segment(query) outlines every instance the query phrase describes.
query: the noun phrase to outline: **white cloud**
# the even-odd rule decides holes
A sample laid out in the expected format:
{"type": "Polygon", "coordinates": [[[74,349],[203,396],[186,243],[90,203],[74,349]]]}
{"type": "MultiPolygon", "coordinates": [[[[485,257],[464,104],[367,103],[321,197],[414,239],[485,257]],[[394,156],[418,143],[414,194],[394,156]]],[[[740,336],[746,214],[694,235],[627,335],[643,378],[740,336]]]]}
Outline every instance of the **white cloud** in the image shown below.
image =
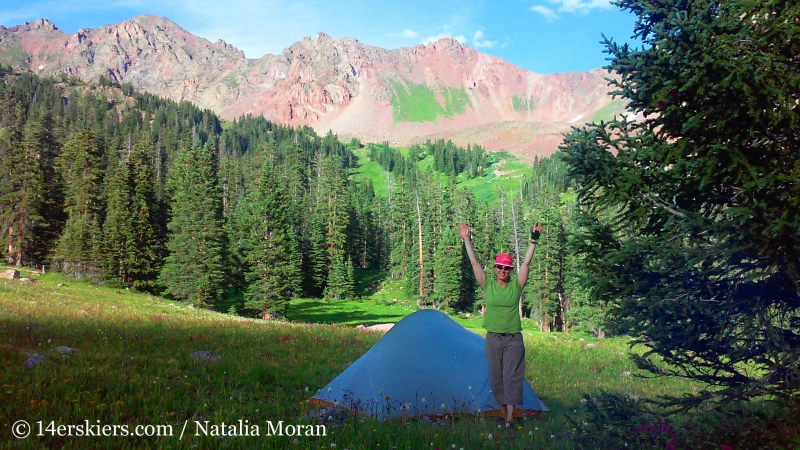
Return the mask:
{"type": "Polygon", "coordinates": [[[497,41],[489,41],[488,39],[484,39],[484,34],[481,30],[477,30],[473,37],[473,41],[476,48],[490,48],[494,47],[497,43],[497,41]]]}
{"type": "Polygon", "coordinates": [[[548,0],[549,4],[558,6],[555,10],[543,5],[536,5],[529,8],[529,10],[539,13],[549,20],[552,21],[560,17],[557,13],[586,14],[595,9],[611,9],[613,6],[609,0],[548,0]]]}
{"type": "Polygon", "coordinates": [[[542,14],[547,19],[552,21],[558,17],[554,11],[544,6],[540,5],[535,5],[528,10],[542,14]]]}
{"type": "Polygon", "coordinates": [[[406,29],[400,33],[401,36],[409,38],[414,38],[418,36],[418,33],[412,30],[406,29]]]}
{"type": "Polygon", "coordinates": [[[443,38],[451,38],[463,44],[466,40],[463,35],[451,36],[450,33],[444,32],[434,36],[430,36],[422,41],[423,44],[432,43],[437,41],[443,38]]]}
{"type": "Polygon", "coordinates": [[[559,5],[558,12],[577,13],[585,14],[592,10],[597,8],[604,9],[611,9],[613,6],[609,0],[548,0],[550,4],[559,5]]]}

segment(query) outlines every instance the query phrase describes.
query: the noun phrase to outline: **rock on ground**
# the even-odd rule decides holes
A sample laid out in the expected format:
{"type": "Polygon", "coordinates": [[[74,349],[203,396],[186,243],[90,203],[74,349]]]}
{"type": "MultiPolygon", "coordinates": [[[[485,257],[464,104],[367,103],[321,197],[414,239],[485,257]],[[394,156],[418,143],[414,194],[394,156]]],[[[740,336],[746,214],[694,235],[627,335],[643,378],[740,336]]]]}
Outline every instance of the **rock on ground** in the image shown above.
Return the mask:
{"type": "Polygon", "coordinates": [[[20,273],[18,270],[12,269],[8,269],[1,273],[0,274],[0,278],[5,279],[13,280],[14,279],[19,279],[20,277],[20,273]]]}
{"type": "Polygon", "coordinates": [[[50,365],[56,365],[53,362],[44,356],[37,353],[31,354],[27,354],[28,357],[24,363],[24,364],[28,369],[32,369],[41,364],[46,363],[50,365]]]}
{"type": "Polygon", "coordinates": [[[388,323],[384,324],[378,324],[367,327],[366,328],[367,330],[374,331],[386,332],[390,330],[396,324],[392,323],[388,323]]]}
{"type": "Polygon", "coordinates": [[[77,351],[77,349],[75,348],[70,347],[66,346],[57,346],[51,350],[52,352],[61,354],[62,355],[71,354],[77,351]]]}
{"type": "Polygon", "coordinates": [[[212,361],[217,361],[223,358],[222,356],[213,352],[207,351],[197,351],[190,354],[189,356],[192,360],[203,362],[212,361]]]}

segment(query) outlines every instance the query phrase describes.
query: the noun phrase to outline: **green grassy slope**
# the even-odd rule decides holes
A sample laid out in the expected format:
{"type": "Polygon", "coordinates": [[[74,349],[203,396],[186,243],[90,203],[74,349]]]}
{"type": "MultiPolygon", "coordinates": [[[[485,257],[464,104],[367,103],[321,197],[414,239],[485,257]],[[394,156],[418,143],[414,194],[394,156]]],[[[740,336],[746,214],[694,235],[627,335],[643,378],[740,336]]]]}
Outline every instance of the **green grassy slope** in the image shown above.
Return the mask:
{"type": "Polygon", "coordinates": [[[522,112],[532,112],[535,108],[535,102],[533,97],[526,98],[513,95],[512,98],[512,106],[515,111],[522,112]]]}
{"type": "Polygon", "coordinates": [[[464,114],[466,106],[470,103],[465,90],[446,87],[438,93],[442,97],[444,104],[443,106],[437,98],[437,93],[426,85],[413,83],[404,79],[403,83],[392,81],[391,83],[394,90],[392,100],[394,122],[435,122],[438,117],[451,118],[455,115],[464,114]]]}
{"type": "Polygon", "coordinates": [[[591,119],[591,122],[598,122],[603,121],[607,122],[613,119],[615,115],[620,117],[620,114],[625,114],[620,112],[624,109],[625,101],[621,99],[614,99],[610,104],[603,108],[599,111],[595,113],[591,119]]]}
{"type": "MultiPolygon", "coordinates": [[[[352,416],[327,428],[327,436],[293,437],[196,437],[194,420],[208,420],[210,424],[235,423],[240,420],[266,428],[266,421],[311,424],[303,415],[313,406],[304,401],[373,345],[382,335],[341,326],[259,321],[189,308],[184,304],[146,295],[66,280],[57,275],[45,275],[32,284],[0,280],[0,369],[4,399],[0,404],[0,440],[17,448],[210,448],[239,448],[247,445],[262,448],[346,448],[351,449],[447,447],[486,448],[503,443],[509,448],[573,448],[568,438],[553,440],[550,435],[568,436],[570,429],[566,416],[580,417],[579,396],[586,391],[630,392],[647,397],[684,391],[688,386],[620,375],[635,370],[626,356],[626,339],[579,340],[579,336],[541,334],[526,326],[525,337],[528,356],[526,375],[539,395],[552,409],[551,413],[523,423],[523,431],[497,433],[495,420],[471,417],[445,422],[418,420],[382,424],[352,416]],[[38,423],[81,424],[86,420],[113,425],[168,425],[173,427],[173,437],[60,437],[36,436],[38,423]],[[23,419],[34,425],[34,435],[24,440],[12,440],[10,424],[23,419]],[[200,349],[222,354],[222,360],[211,363],[194,362],[188,355],[200,349]],[[29,369],[23,366],[27,353],[40,353],[54,362],[29,369]],[[61,345],[79,349],[67,360],[49,350],[61,345]],[[181,440],[177,438],[186,423],[190,427],[181,440]],[[487,440],[488,433],[496,433],[494,443],[487,440]]],[[[341,319],[343,313],[355,314],[348,324],[360,322],[366,314],[375,322],[394,321],[411,311],[401,305],[380,309],[371,301],[331,304],[302,300],[293,302],[290,313],[301,319],[341,319]]],[[[379,285],[373,294],[390,304],[396,285],[379,285]]]]}
{"type": "MultiPolygon", "coordinates": [[[[496,196],[501,189],[507,192],[518,192],[524,174],[531,174],[531,166],[518,158],[506,152],[488,153],[492,164],[485,176],[470,179],[460,174],[456,179],[458,186],[471,190],[479,200],[486,200],[496,196]]],[[[354,151],[359,160],[357,169],[351,171],[352,180],[363,181],[367,179],[371,179],[377,195],[382,196],[387,196],[387,174],[378,163],[368,160],[369,149],[365,147],[354,151]]],[[[433,157],[429,154],[425,159],[417,163],[421,170],[431,170],[433,163],[433,157]]],[[[401,152],[405,155],[409,154],[407,148],[400,148],[401,152]]],[[[446,181],[446,176],[439,174],[443,185],[446,181]]]]}

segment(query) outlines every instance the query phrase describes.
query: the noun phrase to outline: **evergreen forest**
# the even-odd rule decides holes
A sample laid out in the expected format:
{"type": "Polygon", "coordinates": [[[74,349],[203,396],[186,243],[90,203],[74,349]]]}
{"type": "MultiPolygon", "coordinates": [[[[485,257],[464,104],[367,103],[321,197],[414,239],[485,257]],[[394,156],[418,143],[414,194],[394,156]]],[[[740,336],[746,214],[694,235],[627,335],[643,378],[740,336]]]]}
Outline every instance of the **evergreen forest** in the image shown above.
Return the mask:
{"type": "Polygon", "coordinates": [[[587,296],[579,287],[578,261],[567,245],[574,228],[574,195],[567,194],[566,164],[556,157],[537,160],[513,190],[497,189],[487,201],[479,201],[470,190],[459,187],[458,180],[486,177],[492,160],[479,145],[463,148],[442,140],[400,149],[384,144],[343,143],[334,134],[319,136],[309,127],[293,128],[272,123],[262,117],[244,116],[229,123],[188,103],[175,103],[102,79],[96,85],[65,78],[54,79],[5,71],[0,90],[0,164],[4,175],[0,190],[0,234],[6,263],[60,271],[70,277],[157,293],[201,307],[215,308],[226,299],[239,298],[238,314],[281,318],[292,298],[324,298],[343,301],[357,299],[359,282],[368,275],[403,280],[406,295],[420,306],[458,312],[478,312],[482,297],[456,229],[459,222],[470,224],[478,257],[489,266],[498,251],[513,253],[517,265],[527,246],[530,229],[537,219],[545,226],[526,290],[523,314],[534,319],[542,330],[600,329],[601,310],[587,306],[587,296]],[[380,164],[388,192],[378,197],[371,178],[353,179],[360,157],[380,164]],[[423,169],[420,162],[426,158],[433,160],[423,169]]]}

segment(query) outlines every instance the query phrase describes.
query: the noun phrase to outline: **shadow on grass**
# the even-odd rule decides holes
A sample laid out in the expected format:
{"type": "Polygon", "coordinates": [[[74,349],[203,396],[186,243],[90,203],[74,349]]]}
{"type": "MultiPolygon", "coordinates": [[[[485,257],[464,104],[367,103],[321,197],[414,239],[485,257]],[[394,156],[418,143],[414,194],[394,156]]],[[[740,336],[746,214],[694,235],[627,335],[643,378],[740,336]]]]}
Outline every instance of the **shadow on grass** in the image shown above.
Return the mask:
{"type": "Polygon", "coordinates": [[[318,301],[311,301],[290,304],[286,316],[289,320],[298,322],[323,323],[333,323],[347,325],[356,325],[361,324],[367,326],[384,323],[393,323],[397,322],[407,315],[403,313],[387,313],[377,314],[366,311],[350,311],[336,310],[337,306],[335,301],[328,301],[320,300],[318,301]]]}
{"type": "Polygon", "coordinates": [[[219,303],[215,304],[212,309],[215,311],[223,313],[229,313],[232,307],[240,315],[244,307],[244,293],[241,291],[233,288],[229,288],[224,293],[219,303]]]}
{"type": "Polygon", "coordinates": [[[357,270],[355,274],[355,278],[357,281],[355,288],[355,292],[356,296],[365,297],[371,296],[377,292],[381,283],[386,277],[386,273],[372,270],[357,270]]]}

